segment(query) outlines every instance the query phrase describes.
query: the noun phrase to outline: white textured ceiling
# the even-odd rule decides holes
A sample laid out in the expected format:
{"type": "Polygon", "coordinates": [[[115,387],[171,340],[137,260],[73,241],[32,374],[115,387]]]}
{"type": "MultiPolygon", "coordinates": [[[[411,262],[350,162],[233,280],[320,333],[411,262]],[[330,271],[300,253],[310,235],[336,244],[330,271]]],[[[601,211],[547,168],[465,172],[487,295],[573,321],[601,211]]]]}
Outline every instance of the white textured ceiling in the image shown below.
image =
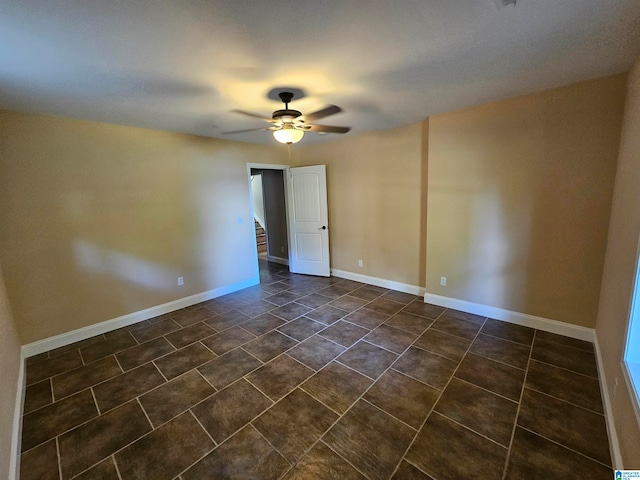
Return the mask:
{"type": "MultiPolygon", "coordinates": [[[[269,132],[260,131],[225,137],[220,131],[266,126],[261,121],[229,112],[236,107],[268,116],[283,105],[266,96],[274,88],[288,86],[302,89],[307,95],[290,106],[307,113],[333,103],[345,111],[317,123],[353,126],[352,133],[390,128],[420,121],[429,115],[629,70],[640,53],[640,0],[518,0],[517,5],[498,8],[499,0],[255,0],[207,1],[129,0],[0,0],[0,108],[33,112],[260,143],[274,142],[269,132]]],[[[337,135],[306,134],[304,143],[336,139],[337,135]]]]}

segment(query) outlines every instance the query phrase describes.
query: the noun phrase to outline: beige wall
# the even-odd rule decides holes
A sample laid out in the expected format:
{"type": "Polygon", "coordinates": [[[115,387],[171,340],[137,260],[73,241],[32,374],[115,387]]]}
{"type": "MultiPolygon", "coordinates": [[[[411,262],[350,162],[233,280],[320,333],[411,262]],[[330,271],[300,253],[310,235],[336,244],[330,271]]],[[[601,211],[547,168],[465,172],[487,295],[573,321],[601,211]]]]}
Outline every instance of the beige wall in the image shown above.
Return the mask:
{"type": "Polygon", "coordinates": [[[22,342],[28,343],[187,296],[249,279],[257,275],[246,166],[247,162],[283,163],[285,148],[252,145],[128,127],[9,112],[0,112],[0,190],[3,196],[3,207],[0,212],[0,261],[4,269],[7,289],[22,342]],[[177,287],[176,276],[184,276],[185,286],[177,287]]]}
{"type": "Polygon", "coordinates": [[[20,365],[20,342],[6,293],[1,268],[0,269],[0,478],[9,478],[12,451],[11,447],[12,435],[14,431],[14,419],[17,389],[23,387],[18,385],[18,380],[20,365]]]}
{"type": "Polygon", "coordinates": [[[588,327],[595,326],[624,101],[625,74],[572,85],[430,118],[429,132],[427,240],[427,267],[426,290],[431,293],[588,327]],[[440,276],[448,277],[447,287],[440,287],[440,276]]]}
{"type": "Polygon", "coordinates": [[[621,363],[626,338],[628,317],[632,293],[640,230],[640,57],[629,77],[617,171],[600,299],[596,331],[603,361],[619,440],[625,469],[640,469],[640,426],[634,414],[630,394],[623,377],[621,363]],[[617,395],[613,398],[613,389],[616,379],[618,383],[617,395]]]}
{"type": "Polygon", "coordinates": [[[424,244],[420,242],[421,222],[422,124],[414,124],[409,126],[382,132],[372,132],[349,136],[326,144],[296,147],[292,152],[295,165],[327,164],[327,174],[331,267],[337,269],[418,286],[423,285],[420,260],[424,244]],[[358,259],[363,259],[363,268],[358,267],[358,259]]]}

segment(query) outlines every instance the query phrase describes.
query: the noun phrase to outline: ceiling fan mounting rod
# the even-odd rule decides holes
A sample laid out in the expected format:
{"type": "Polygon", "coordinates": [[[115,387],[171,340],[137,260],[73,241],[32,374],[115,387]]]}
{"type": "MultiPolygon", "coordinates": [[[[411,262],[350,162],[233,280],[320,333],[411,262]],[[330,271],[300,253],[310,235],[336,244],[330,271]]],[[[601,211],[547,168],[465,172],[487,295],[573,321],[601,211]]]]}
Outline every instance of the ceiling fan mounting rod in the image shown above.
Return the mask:
{"type": "Polygon", "coordinates": [[[279,96],[283,103],[285,103],[285,109],[288,109],[288,105],[291,101],[293,98],[294,94],[290,92],[281,92],[280,91],[279,96]]]}

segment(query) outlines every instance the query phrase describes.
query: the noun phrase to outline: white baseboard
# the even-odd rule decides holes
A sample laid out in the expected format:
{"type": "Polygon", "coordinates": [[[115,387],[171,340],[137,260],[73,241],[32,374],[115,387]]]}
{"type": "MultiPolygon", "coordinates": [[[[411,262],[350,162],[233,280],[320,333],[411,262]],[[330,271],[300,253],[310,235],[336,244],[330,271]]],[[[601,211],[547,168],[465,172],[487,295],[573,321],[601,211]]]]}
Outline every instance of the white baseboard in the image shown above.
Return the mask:
{"type": "Polygon", "coordinates": [[[251,279],[222,287],[186,297],[119,317],[34,342],[22,346],[22,355],[26,358],[63,346],[68,345],[104,333],[186,307],[243,289],[260,283],[259,275],[251,279]]]}
{"type": "Polygon", "coordinates": [[[17,383],[17,390],[14,411],[13,428],[11,442],[11,453],[9,469],[9,480],[19,480],[20,476],[20,459],[22,428],[22,419],[24,399],[26,384],[25,366],[26,364],[23,352],[21,352],[20,365],[17,383]]]}
{"type": "Polygon", "coordinates": [[[574,338],[591,342],[594,342],[595,334],[595,330],[590,328],[575,325],[545,318],[485,305],[433,294],[425,293],[424,298],[425,302],[487,317],[533,328],[574,338]]]}
{"type": "Polygon", "coordinates": [[[620,470],[624,469],[623,465],[622,456],[616,431],[613,413],[605,371],[598,340],[594,332],[594,345],[598,371],[598,375],[602,400],[603,404],[611,456],[612,462],[612,466],[614,470],[620,470]]]}
{"type": "Polygon", "coordinates": [[[289,265],[289,260],[286,258],[279,257],[268,255],[267,256],[267,260],[270,262],[272,262],[284,265],[289,265]]]}
{"type": "Polygon", "coordinates": [[[420,295],[424,294],[424,288],[417,286],[380,278],[360,274],[336,269],[331,269],[331,274],[337,277],[369,284],[402,292],[416,295],[420,295]]]}

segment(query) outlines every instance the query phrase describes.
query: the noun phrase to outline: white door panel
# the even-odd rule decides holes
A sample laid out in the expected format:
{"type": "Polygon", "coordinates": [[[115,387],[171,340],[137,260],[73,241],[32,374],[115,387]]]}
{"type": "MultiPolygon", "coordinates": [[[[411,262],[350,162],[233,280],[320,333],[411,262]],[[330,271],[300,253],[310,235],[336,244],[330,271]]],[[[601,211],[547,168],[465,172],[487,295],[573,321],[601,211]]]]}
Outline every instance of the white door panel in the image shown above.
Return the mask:
{"type": "Polygon", "coordinates": [[[290,168],[288,172],[288,197],[290,248],[289,268],[291,272],[296,273],[325,276],[330,276],[328,221],[327,195],[326,184],[326,167],[322,165],[314,166],[290,168]]]}

